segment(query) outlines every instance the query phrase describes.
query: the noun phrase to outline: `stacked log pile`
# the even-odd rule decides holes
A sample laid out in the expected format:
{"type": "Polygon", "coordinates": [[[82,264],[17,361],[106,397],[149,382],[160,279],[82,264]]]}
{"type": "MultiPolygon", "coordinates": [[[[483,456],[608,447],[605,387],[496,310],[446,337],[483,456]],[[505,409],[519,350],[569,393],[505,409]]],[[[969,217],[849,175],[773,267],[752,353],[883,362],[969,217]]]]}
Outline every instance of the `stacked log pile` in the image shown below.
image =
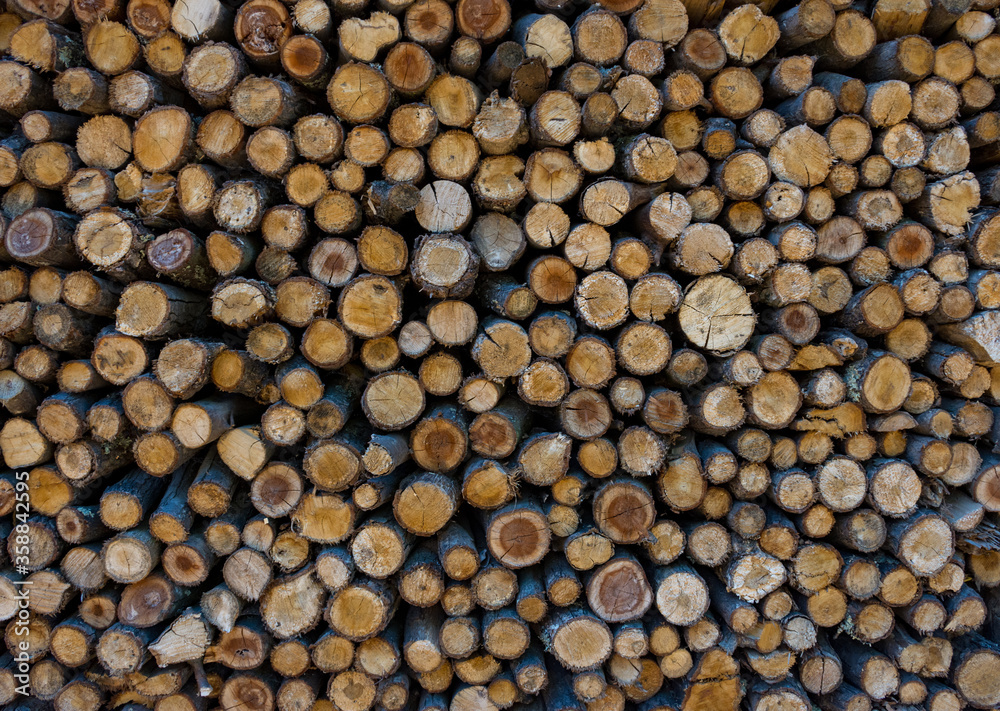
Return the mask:
{"type": "Polygon", "coordinates": [[[456,0],[9,0],[0,18],[0,453],[0,610],[6,653],[0,660],[0,702],[28,709],[198,711],[451,711],[515,709],[558,711],[830,711],[994,709],[1000,704],[1000,139],[998,0],[761,0],[753,5],[717,0],[456,0]]]}

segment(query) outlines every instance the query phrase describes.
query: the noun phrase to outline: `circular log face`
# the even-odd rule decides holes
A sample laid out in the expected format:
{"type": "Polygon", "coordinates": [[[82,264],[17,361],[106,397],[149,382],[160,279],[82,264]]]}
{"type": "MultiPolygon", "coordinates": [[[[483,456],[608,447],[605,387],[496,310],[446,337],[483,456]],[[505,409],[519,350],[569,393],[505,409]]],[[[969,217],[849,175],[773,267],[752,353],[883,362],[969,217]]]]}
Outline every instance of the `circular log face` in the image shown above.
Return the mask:
{"type": "Polygon", "coordinates": [[[901,560],[917,575],[929,576],[938,573],[949,560],[954,550],[954,535],[950,527],[942,518],[934,515],[928,515],[920,518],[911,525],[903,524],[898,535],[896,546],[901,560]]]}
{"type": "Polygon", "coordinates": [[[725,353],[737,350],[745,345],[753,333],[756,319],[749,295],[734,279],[719,275],[713,275],[697,279],[686,293],[678,311],[678,321],[686,337],[697,347],[720,353],[725,353]]]}
{"type": "Polygon", "coordinates": [[[955,681],[961,694],[972,704],[978,708],[988,708],[1000,704],[1000,683],[995,670],[1000,661],[1000,654],[990,650],[984,650],[974,653],[965,658],[955,675],[955,681]]]}
{"type": "Polygon", "coordinates": [[[137,123],[133,137],[133,150],[137,158],[141,160],[145,169],[152,171],[172,170],[179,166],[192,139],[191,117],[180,107],[163,107],[147,114],[137,123]]]}
{"type": "Polygon", "coordinates": [[[548,524],[540,512],[531,509],[515,508],[498,513],[490,524],[487,542],[492,553],[500,561],[510,568],[521,568],[538,562],[548,550],[551,536],[548,524]]]}
{"type": "Polygon", "coordinates": [[[449,522],[455,512],[456,504],[455,487],[449,479],[434,474],[412,481],[398,491],[393,503],[396,519],[408,530],[417,535],[428,536],[435,534],[449,522]]]}
{"type": "Polygon", "coordinates": [[[417,379],[405,372],[393,372],[378,376],[369,382],[363,395],[362,404],[366,414],[375,425],[384,430],[397,430],[415,422],[424,408],[424,394],[417,379]]]}
{"type": "Polygon", "coordinates": [[[30,210],[14,219],[7,231],[5,238],[5,248],[11,255],[21,259],[29,259],[41,253],[49,244],[56,226],[50,213],[44,210],[30,210]]]}
{"type": "Polygon", "coordinates": [[[399,294],[392,282],[384,277],[369,277],[362,280],[357,280],[343,290],[338,305],[338,313],[343,324],[354,334],[366,338],[375,338],[386,335],[392,331],[401,319],[400,310],[401,306],[399,294]]]}
{"type": "Polygon", "coordinates": [[[588,583],[587,598],[592,610],[598,611],[602,618],[610,622],[619,622],[637,619],[647,612],[653,601],[653,594],[642,568],[635,560],[613,560],[597,569],[588,583]]]}
{"type": "Polygon", "coordinates": [[[861,386],[865,397],[875,412],[891,412],[901,407],[909,394],[910,371],[908,366],[901,360],[892,356],[886,356],[878,360],[865,374],[861,386]]]}
{"type": "Polygon", "coordinates": [[[637,485],[622,481],[612,483],[604,487],[594,496],[594,517],[604,533],[616,543],[633,543],[645,538],[655,516],[654,505],[649,493],[637,485]]]}
{"type": "Polygon", "coordinates": [[[574,671],[578,671],[595,668],[609,656],[612,650],[612,639],[610,631],[604,623],[594,617],[582,616],[567,621],[558,628],[552,639],[553,650],[561,662],[574,671]]]}

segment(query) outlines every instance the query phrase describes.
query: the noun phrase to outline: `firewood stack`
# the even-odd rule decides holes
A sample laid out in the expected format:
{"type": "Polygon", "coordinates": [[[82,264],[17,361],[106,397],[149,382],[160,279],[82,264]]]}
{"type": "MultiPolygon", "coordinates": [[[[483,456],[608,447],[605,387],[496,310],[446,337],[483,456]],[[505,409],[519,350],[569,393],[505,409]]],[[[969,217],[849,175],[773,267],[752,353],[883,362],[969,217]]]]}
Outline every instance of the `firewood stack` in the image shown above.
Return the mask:
{"type": "Polygon", "coordinates": [[[712,0],[456,0],[176,0],[9,0],[0,20],[0,235],[0,511],[2,522],[0,705],[62,711],[274,711],[575,711],[830,711],[995,709],[1000,695],[1000,163],[998,0],[762,0],[754,5],[712,0]]]}

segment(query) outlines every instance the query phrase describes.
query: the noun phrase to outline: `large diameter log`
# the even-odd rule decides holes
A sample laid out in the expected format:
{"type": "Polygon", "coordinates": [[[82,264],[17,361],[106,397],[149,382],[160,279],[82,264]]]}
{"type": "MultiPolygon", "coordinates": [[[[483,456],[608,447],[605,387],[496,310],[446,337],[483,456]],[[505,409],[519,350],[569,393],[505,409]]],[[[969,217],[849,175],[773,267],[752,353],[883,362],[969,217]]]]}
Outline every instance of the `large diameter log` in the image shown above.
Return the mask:
{"type": "Polygon", "coordinates": [[[72,243],[71,238],[76,223],[68,215],[43,208],[36,208],[23,213],[12,221],[5,234],[5,250],[17,261],[36,266],[74,267],[78,262],[71,249],[72,243]]]}
{"type": "Polygon", "coordinates": [[[889,530],[889,543],[902,561],[917,575],[933,575],[939,572],[949,560],[954,549],[954,534],[945,520],[935,514],[925,511],[907,521],[894,524],[889,530]]]}
{"type": "Polygon", "coordinates": [[[543,641],[547,643],[558,661],[569,670],[580,671],[596,668],[612,653],[612,637],[610,631],[602,621],[577,608],[571,608],[554,613],[541,631],[543,641]]]}
{"type": "Polygon", "coordinates": [[[487,543],[492,553],[504,566],[512,568],[522,568],[538,562],[549,549],[551,533],[546,518],[537,504],[526,502],[521,504],[514,504],[499,510],[491,516],[487,528],[487,543]]]}
{"type": "Polygon", "coordinates": [[[685,334],[696,345],[718,353],[724,353],[737,350],[746,344],[753,332],[756,319],[749,298],[744,289],[733,280],[722,276],[706,276],[696,280],[685,295],[678,313],[678,319],[685,334]]]}
{"type": "Polygon", "coordinates": [[[1000,687],[995,676],[988,671],[996,664],[998,652],[996,644],[975,633],[958,637],[955,644],[958,655],[952,671],[952,677],[956,689],[969,704],[976,708],[987,708],[1000,702],[1000,687]]]}
{"type": "Polygon", "coordinates": [[[641,566],[633,559],[621,557],[613,559],[594,571],[587,583],[587,598],[591,609],[603,619],[610,622],[620,622],[637,619],[653,604],[653,594],[641,566]]]}

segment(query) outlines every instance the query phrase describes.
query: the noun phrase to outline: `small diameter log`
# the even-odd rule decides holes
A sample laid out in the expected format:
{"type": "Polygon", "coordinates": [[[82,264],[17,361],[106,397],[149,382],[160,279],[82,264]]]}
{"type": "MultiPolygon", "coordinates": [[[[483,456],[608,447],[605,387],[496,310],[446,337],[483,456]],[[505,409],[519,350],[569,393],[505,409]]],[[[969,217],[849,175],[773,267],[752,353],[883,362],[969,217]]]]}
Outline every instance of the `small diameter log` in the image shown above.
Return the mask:
{"type": "Polygon", "coordinates": [[[157,272],[168,275],[171,279],[183,286],[200,290],[207,290],[215,283],[215,275],[210,266],[205,246],[194,234],[187,230],[177,229],[164,234],[149,243],[146,249],[147,260],[157,272]]]}

